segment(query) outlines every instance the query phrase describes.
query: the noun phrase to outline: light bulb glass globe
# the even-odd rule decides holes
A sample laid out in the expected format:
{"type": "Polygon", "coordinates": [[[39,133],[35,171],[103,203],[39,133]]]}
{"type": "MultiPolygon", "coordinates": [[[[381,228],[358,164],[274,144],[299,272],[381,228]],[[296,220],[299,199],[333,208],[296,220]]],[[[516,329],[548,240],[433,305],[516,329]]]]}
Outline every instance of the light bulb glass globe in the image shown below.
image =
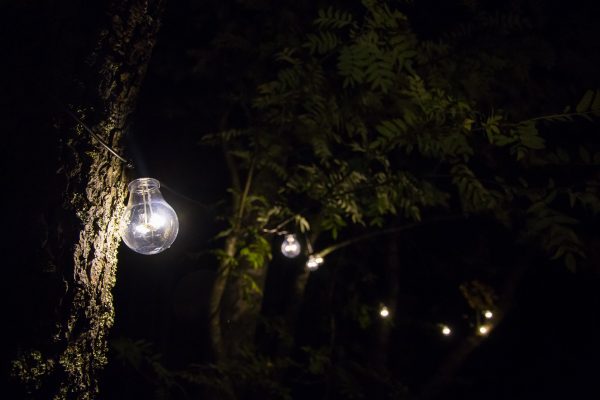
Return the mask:
{"type": "Polygon", "coordinates": [[[320,265],[324,262],[323,257],[319,256],[310,255],[306,264],[306,268],[311,271],[314,271],[318,269],[320,265]]]}
{"type": "Polygon", "coordinates": [[[128,187],[130,194],[127,206],[120,223],[120,234],[126,245],[137,253],[148,255],[157,254],[169,248],[177,237],[179,226],[178,218],[174,210],[164,199],[159,189],[160,185],[158,180],[151,178],[140,178],[131,182],[128,187]]]}
{"type": "Polygon", "coordinates": [[[285,236],[283,243],[282,241],[281,250],[282,254],[286,257],[291,258],[297,257],[300,254],[301,248],[300,244],[296,238],[296,236],[292,234],[289,234],[285,236]]]}
{"type": "Polygon", "coordinates": [[[486,319],[490,319],[493,318],[493,312],[489,310],[486,310],[484,313],[484,315],[486,319]]]}
{"type": "Polygon", "coordinates": [[[451,328],[445,325],[443,326],[441,331],[443,335],[448,336],[452,333],[452,332],[451,328]]]}

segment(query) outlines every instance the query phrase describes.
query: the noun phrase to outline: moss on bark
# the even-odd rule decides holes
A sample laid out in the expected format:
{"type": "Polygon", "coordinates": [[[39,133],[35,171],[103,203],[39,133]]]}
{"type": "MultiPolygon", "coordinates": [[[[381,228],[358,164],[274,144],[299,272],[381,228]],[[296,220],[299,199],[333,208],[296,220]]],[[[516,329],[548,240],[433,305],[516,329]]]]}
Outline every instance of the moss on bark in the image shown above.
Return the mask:
{"type": "MultiPolygon", "coordinates": [[[[44,269],[53,272],[62,283],[62,289],[56,299],[52,337],[39,339],[41,345],[24,352],[12,363],[12,373],[25,387],[32,397],[48,399],[91,399],[97,397],[99,373],[107,363],[107,336],[114,320],[112,290],[114,286],[119,242],[118,225],[127,193],[123,163],[101,147],[79,127],[65,124],[60,125],[59,144],[64,186],[54,190],[63,205],[60,227],[62,240],[54,242],[45,262],[53,267],[44,269]]],[[[157,35],[164,1],[114,0],[107,6],[105,23],[98,33],[94,48],[77,78],[85,93],[78,99],[71,101],[72,106],[103,141],[120,150],[128,118],[134,109],[137,97],[157,35]]]]}

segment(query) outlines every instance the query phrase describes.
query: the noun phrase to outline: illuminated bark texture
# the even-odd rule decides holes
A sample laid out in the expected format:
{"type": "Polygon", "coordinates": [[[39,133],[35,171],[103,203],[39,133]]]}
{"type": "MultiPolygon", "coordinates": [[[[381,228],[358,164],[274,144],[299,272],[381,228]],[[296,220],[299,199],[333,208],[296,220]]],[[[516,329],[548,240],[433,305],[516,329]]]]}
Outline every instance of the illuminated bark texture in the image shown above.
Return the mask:
{"type": "MultiPolygon", "coordinates": [[[[55,189],[62,207],[59,218],[46,216],[48,228],[59,239],[46,241],[45,273],[49,272],[62,281],[53,306],[51,337],[42,338],[13,362],[12,373],[33,397],[48,399],[91,399],[97,397],[99,374],[107,362],[107,334],[113,323],[114,311],[111,291],[114,286],[119,242],[118,225],[127,193],[123,163],[104,149],[86,132],[64,116],[59,116],[57,127],[60,144],[60,172],[64,186],[55,189]]],[[[103,25],[96,35],[95,46],[85,61],[79,60],[84,66],[75,78],[78,82],[79,93],[62,100],[92,128],[101,139],[117,150],[121,150],[127,119],[133,110],[159,28],[159,17],[163,8],[163,1],[125,0],[108,1],[103,25]]]]}

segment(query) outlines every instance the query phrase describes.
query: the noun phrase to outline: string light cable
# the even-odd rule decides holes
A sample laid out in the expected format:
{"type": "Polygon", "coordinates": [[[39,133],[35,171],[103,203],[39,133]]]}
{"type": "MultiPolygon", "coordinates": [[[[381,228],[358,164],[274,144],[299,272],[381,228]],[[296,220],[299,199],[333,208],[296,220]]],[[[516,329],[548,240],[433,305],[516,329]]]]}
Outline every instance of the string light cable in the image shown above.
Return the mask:
{"type": "Polygon", "coordinates": [[[130,169],[135,169],[133,163],[125,158],[119,154],[111,147],[105,142],[89,127],[68,107],[61,102],[57,100],[61,105],[66,113],[76,122],[82,126],[97,142],[116,158],[123,162],[126,167],[130,169]]]}
{"type": "MultiPolygon", "coordinates": [[[[305,240],[307,247],[308,260],[306,265],[309,270],[316,270],[324,261],[324,257],[328,254],[347,246],[372,237],[401,231],[414,228],[414,227],[423,225],[423,222],[416,224],[409,224],[404,226],[385,229],[377,232],[364,235],[342,242],[324,249],[314,254],[310,241],[305,233],[305,240]]],[[[55,98],[65,111],[74,121],[82,126],[87,133],[112,155],[121,161],[129,169],[135,170],[134,164],[129,160],[122,156],[109,145],[77,116],[72,110],[59,100],[55,98]]],[[[266,233],[274,233],[278,235],[287,235],[286,238],[291,238],[291,235],[286,231],[280,231],[281,228],[293,220],[297,216],[295,215],[283,221],[272,229],[262,229],[266,233]]],[[[200,205],[205,208],[213,208],[217,205],[210,206],[189,197],[175,190],[171,187],[161,182],[162,187],[168,190],[174,194],[190,202],[200,205]]],[[[457,216],[449,216],[451,217],[437,219],[437,221],[445,219],[457,219],[457,216]]],[[[335,185],[329,188],[330,192],[335,185]]]]}
{"type": "MultiPolygon", "coordinates": [[[[54,99],[61,107],[74,121],[82,126],[85,131],[105,149],[112,155],[123,163],[127,169],[136,170],[134,163],[121,155],[109,145],[84,122],[67,106],[54,96],[54,99]]],[[[220,204],[209,205],[192,198],[176,190],[161,180],[160,182],[160,186],[177,196],[191,203],[194,203],[206,209],[215,209],[220,204]]]]}
{"type": "MultiPolygon", "coordinates": [[[[119,233],[125,245],[135,252],[145,255],[152,255],[160,253],[171,247],[179,233],[179,222],[177,214],[170,204],[165,201],[160,190],[161,184],[157,179],[146,177],[135,179],[128,184],[129,195],[127,204],[119,223],[119,233]]],[[[65,111],[76,123],[81,125],[87,133],[113,156],[120,160],[129,169],[135,169],[134,164],[121,155],[105,142],[68,107],[56,99],[65,111]]],[[[163,183],[162,186],[176,195],[194,203],[199,204],[206,208],[209,207],[172,189],[163,183]]]]}

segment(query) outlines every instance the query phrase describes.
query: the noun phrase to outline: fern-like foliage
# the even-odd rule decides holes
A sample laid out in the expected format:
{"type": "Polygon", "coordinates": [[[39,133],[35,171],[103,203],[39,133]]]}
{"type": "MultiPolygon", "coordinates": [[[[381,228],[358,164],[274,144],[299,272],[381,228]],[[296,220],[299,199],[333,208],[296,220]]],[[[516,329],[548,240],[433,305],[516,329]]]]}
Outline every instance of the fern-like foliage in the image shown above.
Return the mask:
{"type": "MultiPolygon", "coordinates": [[[[305,220],[315,218],[319,225],[310,224],[311,229],[328,232],[336,239],[350,226],[383,227],[390,218],[417,222],[432,214],[456,213],[486,215],[509,227],[523,226],[518,219],[526,215],[527,225],[522,235],[570,265],[572,257],[582,257],[580,244],[574,239],[572,225],[557,220],[552,212],[542,213],[531,207],[540,200],[533,197],[537,186],[529,182],[528,169],[553,163],[568,164],[573,156],[550,143],[545,134],[548,125],[568,123],[580,118],[593,119],[599,115],[600,95],[597,91],[587,92],[574,108],[560,113],[513,121],[508,112],[483,110],[468,95],[475,92],[459,89],[449,81],[448,68],[454,68],[452,47],[475,34],[497,30],[502,34],[528,29],[528,22],[507,14],[485,15],[438,42],[419,41],[412,31],[405,15],[384,0],[363,0],[363,13],[329,7],[319,11],[312,29],[297,46],[285,48],[274,56],[280,66],[274,79],[260,85],[253,103],[258,135],[228,135],[235,147],[250,143],[252,156],[244,152],[232,153],[247,167],[253,158],[259,175],[275,182],[262,206],[257,206],[252,213],[260,215],[261,227],[268,227],[299,215],[305,220]]],[[[502,59],[486,53],[465,59],[479,80],[487,82],[497,70],[511,66],[502,59]]],[[[597,193],[588,186],[581,188],[561,188],[558,192],[574,206],[598,212],[597,193]]],[[[240,255],[253,265],[266,262],[258,250],[247,245],[240,255]]],[[[591,166],[600,155],[581,150],[579,158],[591,166]]],[[[556,210],[556,214],[567,215],[569,210],[556,210]]],[[[545,209],[551,210],[557,205],[548,203],[545,209]]],[[[244,243],[257,243],[250,236],[244,243]]]]}
{"type": "Polygon", "coordinates": [[[492,191],[486,188],[469,167],[463,164],[457,164],[451,168],[451,173],[453,177],[453,182],[457,187],[464,210],[468,212],[478,212],[495,208],[498,196],[492,191]]]}
{"type": "Polygon", "coordinates": [[[350,27],[356,28],[357,26],[356,22],[351,14],[351,13],[342,10],[336,9],[333,7],[329,7],[326,9],[320,9],[318,12],[318,17],[314,21],[314,23],[319,29],[324,30],[336,29],[338,30],[343,28],[350,27]]]}

